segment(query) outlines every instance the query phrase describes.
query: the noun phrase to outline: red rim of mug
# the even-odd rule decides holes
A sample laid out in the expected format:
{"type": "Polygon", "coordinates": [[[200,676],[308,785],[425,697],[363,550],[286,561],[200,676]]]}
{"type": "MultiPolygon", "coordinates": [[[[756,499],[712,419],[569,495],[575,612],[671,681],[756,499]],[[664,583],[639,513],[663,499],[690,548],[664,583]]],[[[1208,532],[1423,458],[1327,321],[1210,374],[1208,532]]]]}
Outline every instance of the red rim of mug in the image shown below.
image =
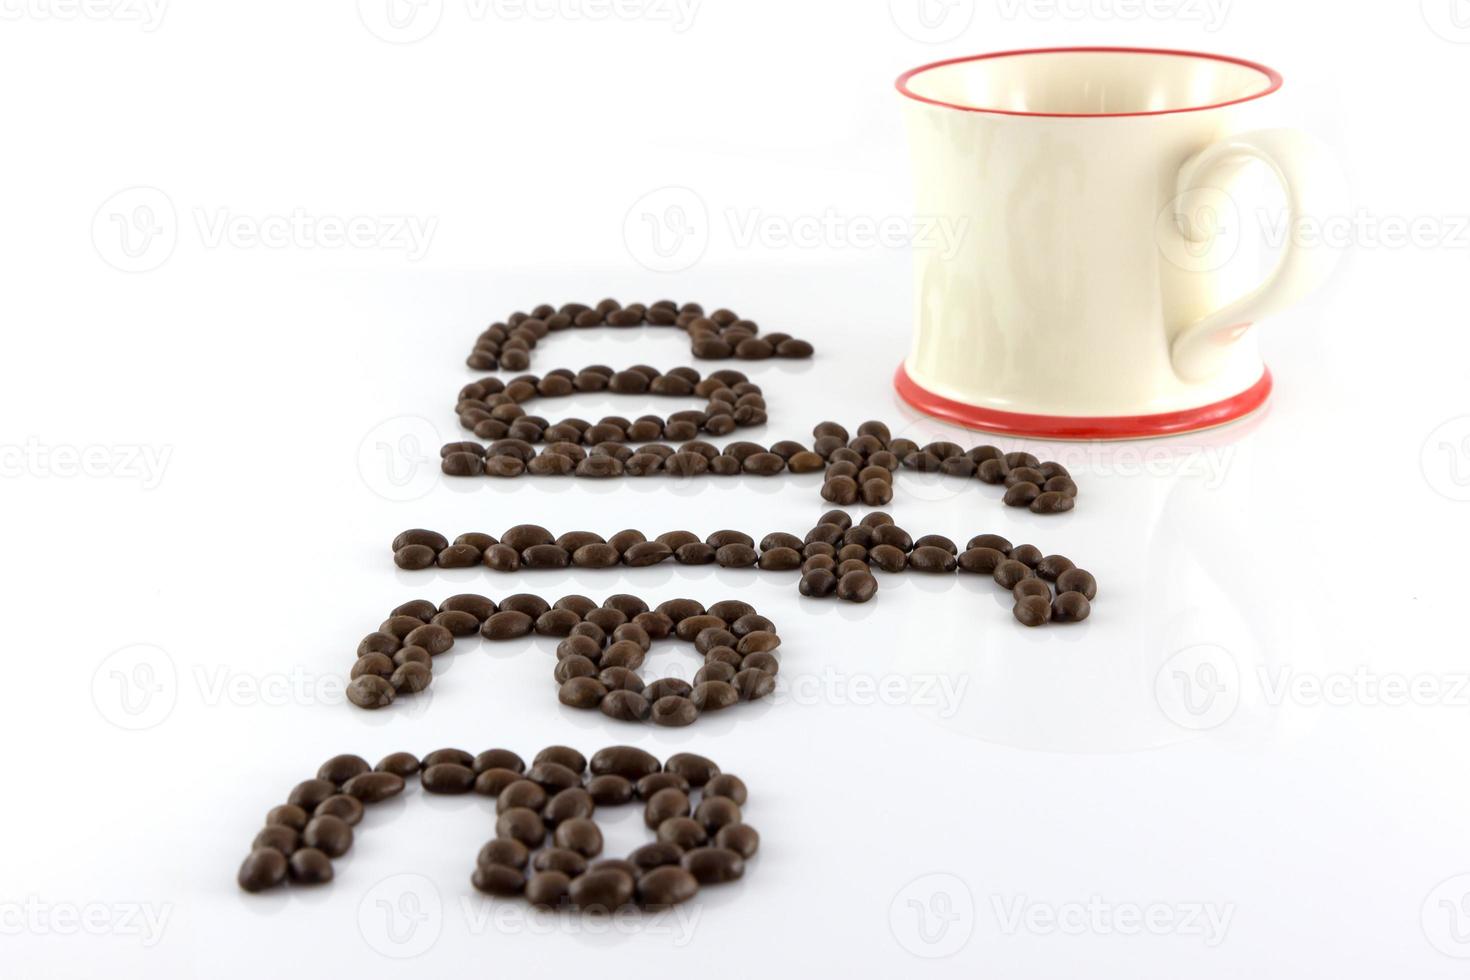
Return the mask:
{"type": "Polygon", "coordinates": [[[1218,54],[1177,49],[1130,47],[1088,46],[1024,49],[969,55],[925,64],[906,71],[895,80],[895,87],[899,93],[918,102],[962,111],[1005,115],[1050,118],[1113,118],[1162,115],[1209,110],[1256,100],[1277,91],[1284,83],[1281,74],[1262,64],[1244,59],[1218,54]],[[955,64],[998,58],[1059,53],[1113,53],[1163,55],[1225,62],[1252,69],[1262,74],[1269,83],[1265,89],[1237,99],[1197,106],[1135,112],[1095,113],[1069,113],[1035,112],[964,105],[932,99],[917,94],[907,86],[911,78],[930,70],[955,64]]]}
{"type": "Polygon", "coordinates": [[[1173,435],[1216,427],[1242,418],[1256,411],[1266,402],[1273,386],[1272,376],[1267,368],[1252,386],[1228,398],[1191,409],[1145,415],[1082,417],[1019,413],[985,408],[956,401],[930,391],[914,381],[901,363],[894,377],[895,388],[903,399],[921,412],[965,427],[999,434],[1049,439],[1073,440],[1146,438],[1173,435]]]}

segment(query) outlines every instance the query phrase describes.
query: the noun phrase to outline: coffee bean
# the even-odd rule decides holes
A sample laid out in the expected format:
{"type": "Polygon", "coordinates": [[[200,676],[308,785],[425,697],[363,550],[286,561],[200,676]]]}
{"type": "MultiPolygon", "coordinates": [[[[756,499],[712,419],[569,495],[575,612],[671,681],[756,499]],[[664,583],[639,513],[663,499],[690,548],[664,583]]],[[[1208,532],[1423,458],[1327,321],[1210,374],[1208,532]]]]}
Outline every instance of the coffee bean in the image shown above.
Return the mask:
{"type": "Polygon", "coordinates": [[[585,872],[588,866],[588,859],[576,851],[564,847],[554,846],[537,852],[532,864],[535,871],[557,871],[573,878],[585,872]]]}
{"type": "Polygon", "coordinates": [[[1051,619],[1051,601],[1046,597],[1038,595],[1029,595],[1017,600],[1013,610],[1015,618],[1024,625],[1030,627],[1040,626],[1051,619]]]}
{"type": "Polygon", "coordinates": [[[567,900],[572,879],[565,873],[553,870],[536,872],[526,880],[524,887],[524,895],[532,904],[541,907],[552,908],[567,900]]]}
{"type": "Polygon", "coordinates": [[[930,545],[919,545],[908,557],[908,566],[916,571],[924,572],[945,573],[955,571],[957,560],[952,552],[941,547],[930,545]]]}
{"type": "Polygon", "coordinates": [[[654,723],[670,727],[682,727],[693,723],[699,715],[699,710],[689,698],[671,695],[659,699],[652,704],[650,716],[654,723]]]}
{"type": "Polygon", "coordinates": [[[396,552],[407,546],[422,546],[427,547],[436,552],[443,549],[449,545],[448,539],[438,532],[425,529],[417,528],[403,531],[393,539],[392,550],[396,552]]]}
{"type": "Polygon", "coordinates": [[[271,809],[268,813],[265,821],[268,826],[273,825],[284,826],[297,831],[303,829],[308,819],[308,812],[301,807],[293,804],[282,804],[271,809]]]}
{"type": "Polygon", "coordinates": [[[480,795],[497,796],[502,793],[510,786],[521,780],[521,775],[512,769],[496,767],[484,770],[477,774],[473,790],[480,795]]]}
{"type": "Polygon", "coordinates": [[[613,746],[597,751],[590,761],[590,771],[596,775],[617,775],[633,781],[660,770],[660,764],[657,758],[643,749],[631,746],[613,746]]]}
{"type": "Polygon", "coordinates": [[[747,801],[748,791],[742,780],[732,774],[720,773],[710,778],[703,788],[703,795],[705,799],[716,797],[728,798],[737,804],[743,805],[747,801]]]}
{"type": "MultiPolygon", "coordinates": [[[[706,846],[696,848],[685,853],[680,860],[681,866],[701,884],[719,884],[739,879],[744,873],[744,858],[737,851],[725,846],[706,846]]],[[[733,829],[741,825],[736,824],[722,829],[733,829]]]]}
{"type": "MultiPolygon", "coordinates": [[[[723,681],[709,680],[695,686],[688,698],[698,712],[716,711],[734,704],[740,700],[739,692],[732,684],[723,681]]],[[[659,702],[654,702],[656,707],[659,702]]]]}
{"type": "Polygon", "coordinates": [[[293,853],[288,860],[288,867],[291,880],[303,885],[322,884],[330,881],[333,876],[333,870],[329,856],[319,848],[302,848],[293,853]]]}
{"type": "Polygon", "coordinates": [[[472,761],[471,767],[477,773],[481,773],[491,769],[504,769],[519,773],[525,771],[525,765],[520,756],[510,750],[502,749],[491,749],[476,755],[472,761]]]}
{"type": "Polygon", "coordinates": [[[720,772],[718,765],[706,757],[688,752],[681,752],[669,757],[664,763],[663,771],[679,776],[687,780],[690,786],[696,788],[704,786],[709,780],[720,772]]]}
{"type": "Polygon", "coordinates": [[[329,815],[314,816],[306,826],[301,835],[302,842],[305,846],[317,848],[330,857],[339,857],[350,848],[353,838],[352,826],[340,818],[329,815]]]}
{"type": "Polygon", "coordinates": [[[477,890],[494,896],[511,897],[520,894],[525,886],[525,877],[522,871],[505,865],[493,864],[494,865],[477,866],[471,877],[471,883],[477,890]]]}
{"type": "Polygon", "coordinates": [[[836,576],[829,570],[818,567],[805,572],[799,583],[799,589],[802,595],[819,598],[832,595],[836,589],[838,581],[836,576]]]}
{"type": "Polygon", "coordinates": [[[523,612],[503,609],[486,620],[480,633],[487,639],[497,641],[511,639],[527,635],[533,631],[535,619],[523,612]]]}
{"type": "Polygon", "coordinates": [[[840,599],[852,602],[863,603],[872,599],[876,594],[878,586],[877,580],[867,570],[853,570],[842,575],[837,582],[836,593],[840,599]]]}
{"type": "Polygon", "coordinates": [[[248,892],[259,892],[279,884],[285,880],[288,868],[287,857],[275,848],[260,848],[252,851],[242,864],[237,875],[237,881],[241,888],[248,892]]]}
{"type": "Polygon", "coordinates": [[[328,759],[318,770],[317,778],[328,781],[339,786],[354,776],[371,770],[369,763],[359,756],[350,754],[341,754],[328,759]]]}
{"type": "Polygon", "coordinates": [[[313,778],[298,783],[288,795],[287,802],[298,806],[310,812],[323,801],[337,792],[337,786],[329,780],[318,778],[313,778]]]}
{"type": "Polygon", "coordinates": [[[429,568],[434,565],[437,557],[437,552],[425,545],[415,544],[410,544],[396,550],[394,554],[394,560],[398,567],[408,570],[417,570],[429,568]]]}
{"type": "Polygon", "coordinates": [[[1013,596],[1018,601],[1027,596],[1040,596],[1046,598],[1049,603],[1052,596],[1051,588],[1044,580],[1032,577],[1020,580],[1012,589],[1013,596]]]}
{"type": "Polygon", "coordinates": [[[662,822],[657,829],[657,840],[674,844],[686,850],[703,845],[708,838],[707,832],[699,822],[689,817],[672,817],[662,822]]]}
{"type": "Polygon", "coordinates": [[[734,801],[724,797],[707,795],[696,809],[693,815],[705,828],[708,834],[712,836],[723,826],[741,822],[741,810],[739,805],[734,801]]]}
{"type": "Polygon", "coordinates": [[[656,829],[664,820],[677,816],[689,816],[691,812],[690,801],[685,791],[671,787],[658,790],[647,800],[644,816],[645,825],[651,829],[656,829]]]}
{"type": "Polygon", "coordinates": [[[314,816],[330,815],[341,819],[350,826],[354,826],[359,823],[364,812],[363,804],[357,798],[344,794],[337,794],[321,802],[313,812],[314,816]]]}
{"type": "Polygon", "coordinates": [[[1078,622],[1087,618],[1090,613],[1090,604],[1084,593],[1077,591],[1066,591],[1057,596],[1052,603],[1052,620],[1059,622],[1078,622]]]}
{"type": "Polygon", "coordinates": [[[615,691],[607,693],[598,706],[605,715],[616,720],[635,721],[646,719],[650,713],[651,707],[649,701],[643,695],[629,691],[615,691]]]}
{"type": "Polygon", "coordinates": [[[609,868],[590,871],[573,880],[569,887],[569,894],[572,902],[583,911],[608,913],[630,903],[634,894],[634,881],[626,872],[609,868]]]}
{"type": "Polygon", "coordinates": [[[752,668],[739,671],[730,682],[739,693],[742,700],[755,700],[769,695],[774,689],[775,677],[767,671],[752,668]]]}
{"type": "Polygon", "coordinates": [[[386,773],[397,776],[402,780],[417,773],[420,768],[420,761],[414,754],[406,752],[396,752],[388,755],[379,761],[375,767],[375,771],[386,773]]]}
{"type": "Polygon", "coordinates": [[[1058,591],[1063,593],[1070,592],[1078,592],[1090,601],[1096,597],[1097,589],[1096,581],[1090,572],[1080,568],[1073,567],[1062,572],[1056,579],[1058,591]]]}
{"type": "MultiPolygon", "coordinates": [[[[637,893],[640,904],[648,908],[663,908],[689,900],[698,892],[699,882],[693,874],[678,865],[667,865],[645,872],[637,881],[637,893]]],[[[742,344],[741,348],[754,341],[747,341],[742,344]]]]}
{"type": "Polygon", "coordinates": [[[759,835],[754,828],[744,824],[724,826],[717,834],[715,838],[715,846],[729,849],[748,861],[755,854],[759,846],[759,835]]]}
{"type": "Polygon", "coordinates": [[[1007,560],[1004,553],[994,548],[988,547],[971,547],[960,555],[957,562],[960,569],[971,573],[990,574],[1002,563],[1007,560]]]}
{"type": "Polygon", "coordinates": [[[527,847],[519,841],[507,838],[495,838],[484,844],[477,856],[476,863],[479,868],[498,864],[523,870],[526,867],[530,853],[527,847]]]}
{"type": "Polygon", "coordinates": [[[539,814],[533,810],[525,807],[512,807],[500,814],[496,823],[496,837],[507,838],[518,841],[530,848],[540,847],[545,838],[545,826],[539,814]]]}
{"type": "Polygon", "coordinates": [[[394,772],[386,771],[375,771],[352,777],[342,788],[343,792],[368,804],[380,802],[398,794],[403,790],[405,783],[403,777],[394,772]]]}
{"type": "Polygon", "coordinates": [[[1012,559],[1006,559],[996,566],[993,573],[993,577],[997,584],[1008,590],[1013,589],[1017,583],[1033,574],[1030,568],[1020,561],[1012,559]]]}
{"type": "Polygon", "coordinates": [[[1019,561],[1033,569],[1038,565],[1044,556],[1040,550],[1033,545],[1023,544],[1013,547],[1010,553],[1010,558],[1019,561]]]}
{"type": "Polygon", "coordinates": [[[604,774],[593,777],[587,784],[587,790],[595,805],[612,806],[629,802],[633,796],[633,785],[628,779],[620,775],[604,774]]]}
{"type": "Polygon", "coordinates": [[[437,763],[428,766],[421,771],[421,782],[426,792],[441,794],[456,794],[469,792],[475,786],[476,774],[469,766],[455,763],[437,763]]]}
{"type": "Polygon", "coordinates": [[[300,845],[301,834],[295,829],[279,824],[273,824],[265,827],[257,834],[252,843],[253,850],[265,847],[273,848],[288,856],[296,850],[300,845]]]}

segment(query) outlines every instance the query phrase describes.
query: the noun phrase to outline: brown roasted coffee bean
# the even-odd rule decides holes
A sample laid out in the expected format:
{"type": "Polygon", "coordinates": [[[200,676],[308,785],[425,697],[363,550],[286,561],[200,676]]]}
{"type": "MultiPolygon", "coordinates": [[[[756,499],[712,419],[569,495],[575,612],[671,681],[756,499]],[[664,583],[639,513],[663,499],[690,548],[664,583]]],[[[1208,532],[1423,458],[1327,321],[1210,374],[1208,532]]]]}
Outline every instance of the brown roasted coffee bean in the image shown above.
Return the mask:
{"type": "Polygon", "coordinates": [[[301,840],[305,846],[319,849],[330,857],[339,857],[350,848],[353,838],[352,826],[340,818],[329,815],[314,816],[302,831],[301,840]]]}
{"type": "Polygon", "coordinates": [[[1033,545],[1023,544],[1012,548],[1009,557],[1022,563],[1034,569],[1044,557],[1043,553],[1033,545]]]}
{"type": "Polygon", "coordinates": [[[333,870],[329,856],[318,848],[302,848],[293,853],[288,860],[289,875],[292,881],[306,885],[327,883],[333,878],[333,870]]]}
{"type": "Polygon", "coordinates": [[[387,771],[375,771],[352,777],[342,788],[343,792],[358,799],[367,804],[383,801],[402,792],[405,784],[404,778],[395,772],[387,771]]]}
{"type": "Polygon", "coordinates": [[[949,551],[933,545],[919,545],[908,557],[908,567],[916,571],[941,573],[953,571],[956,567],[957,563],[955,556],[949,551]]]}
{"type": "Polygon", "coordinates": [[[288,796],[287,802],[301,807],[309,812],[313,810],[324,800],[338,791],[335,784],[329,780],[318,778],[312,778],[298,783],[292,790],[288,796]]]}
{"type": "MultiPolygon", "coordinates": [[[[403,780],[417,773],[420,768],[420,761],[414,754],[406,752],[391,753],[380,760],[374,768],[376,772],[387,773],[396,776],[403,780]]],[[[360,799],[365,799],[360,795],[354,794],[360,799]]]]}
{"type": "Polygon", "coordinates": [[[689,817],[672,817],[662,822],[657,829],[657,840],[674,844],[687,850],[703,845],[708,839],[707,832],[699,822],[689,817]]]}
{"type": "Polygon", "coordinates": [[[694,788],[702,787],[714,776],[720,772],[718,765],[707,757],[688,752],[681,752],[671,756],[664,762],[663,771],[683,777],[694,788]]]}
{"type": "Polygon", "coordinates": [[[646,775],[637,780],[636,787],[637,794],[640,799],[649,800],[660,791],[671,788],[679,790],[687,795],[691,788],[687,779],[683,776],[676,773],[664,772],[657,772],[646,775]]]}
{"type": "Polygon", "coordinates": [[[537,871],[559,871],[570,877],[575,877],[586,871],[588,866],[588,859],[576,851],[564,847],[554,846],[537,852],[531,866],[537,871]]]}
{"type": "Polygon", "coordinates": [[[1072,510],[1075,506],[1075,496],[1066,494],[1055,490],[1044,490],[1030,500],[1029,508],[1032,512],[1042,514],[1060,513],[1072,510]]]}
{"type": "Polygon", "coordinates": [[[691,806],[688,795],[679,789],[670,787],[658,790],[649,797],[645,806],[644,821],[647,828],[656,829],[664,820],[677,816],[690,816],[691,806]]]}
{"type": "Polygon", "coordinates": [[[359,823],[364,812],[364,807],[361,801],[345,794],[337,794],[321,802],[313,812],[314,816],[330,815],[341,819],[350,826],[354,826],[359,823]]]}
{"type": "Polygon", "coordinates": [[[759,846],[759,835],[754,828],[744,824],[724,826],[717,834],[715,838],[715,846],[723,848],[728,848],[748,860],[755,854],[759,846]]]}
{"type": "Polygon", "coordinates": [[[525,764],[519,755],[509,750],[503,749],[492,749],[480,753],[474,757],[471,766],[478,774],[491,769],[505,769],[517,773],[524,772],[525,764]]]}
{"type": "Polygon", "coordinates": [[[1071,560],[1061,555],[1047,555],[1035,566],[1035,571],[1038,576],[1049,581],[1055,581],[1059,575],[1075,566],[1071,560]]]}
{"type": "Polygon", "coordinates": [[[658,759],[643,749],[631,746],[611,746],[598,751],[590,761],[590,771],[596,775],[617,775],[633,781],[650,774],[659,772],[661,767],[658,759]]]}
{"type": "Polygon", "coordinates": [[[587,784],[587,790],[595,805],[614,806],[629,802],[633,796],[633,784],[624,776],[612,774],[605,774],[592,777],[587,784]]]}
{"type": "Polygon", "coordinates": [[[1076,592],[1081,594],[1090,601],[1096,597],[1097,589],[1096,581],[1091,573],[1083,569],[1074,567],[1062,572],[1056,579],[1058,591],[1062,593],[1069,592],[1076,592]]]}
{"type": "Polygon", "coordinates": [[[237,875],[237,881],[241,888],[248,892],[259,892],[284,882],[288,869],[287,857],[275,848],[260,848],[252,851],[242,864],[237,875]]]}
{"type": "Polygon", "coordinates": [[[716,884],[736,880],[743,876],[744,868],[744,858],[735,850],[722,846],[706,846],[696,848],[685,853],[680,860],[682,867],[687,871],[701,884],[716,884]]]}
{"type": "Polygon", "coordinates": [[[304,828],[309,816],[307,811],[301,807],[293,804],[282,804],[271,809],[268,813],[265,821],[268,826],[273,825],[285,826],[298,831],[304,828]]]}
{"type": "Polygon", "coordinates": [[[494,571],[516,571],[520,566],[520,553],[513,548],[504,544],[497,544],[486,550],[483,556],[483,563],[494,571]]]}
{"type": "Polygon", "coordinates": [[[411,544],[396,550],[394,554],[394,560],[398,567],[408,570],[417,570],[429,568],[434,565],[437,557],[437,552],[425,545],[411,544]]]}
{"type": "Polygon", "coordinates": [[[804,573],[799,583],[799,589],[802,595],[819,598],[829,596],[835,592],[838,582],[836,575],[832,571],[818,567],[804,573]]]}
{"type": "Polygon", "coordinates": [[[853,570],[842,575],[837,582],[836,593],[840,599],[852,602],[863,603],[872,599],[876,594],[878,586],[877,580],[867,570],[853,570]]]}
{"type": "Polygon", "coordinates": [[[709,680],[695,686],[688,699],[698,712],[716,711],[734,704],[740,700],[739,691],[731,684],[723,681],[709,680]]]}
{"type": "MultiPolygon", "coordinates": [[[[689,900],[698,892],[699,882],[693,874],[684,868],[676,865],[666,865],[643,873],[637,881],[637,893],[640,904],[647,908],[663,908],[689,900]]],[[[742,349],[756,341],[746,341],[741,344],[742,349]]]]}
{"type": "Polygon", "coordinates": [[[608,693],[601,701],[598,706],[605,715],[616,720],[633,721],[643,720],[648,717],[651,709],[650,703],[643,695],[629,691],[614,691],[608,693]]]}
{"type": "Polygon", "coordinates": [[[1039,578],[1032,577],[1023,579],[1016,583],[1012,590],[1013,597],[1018,601],[1028,596],[1040,596],[1046,598],[1049,603],[1052,596],[1051,587],[1043,580],[1039,578]]]}
{"type": "Polygon", "coordinates": [[[257,834],[252,843],[252,850],[264,847],[271,847],[288,856],[300,846],[301,833],[294,829],[280,824],[272,824],[265,827],[257,834]]]}
{"type": "Polygon", "coordinates": [[[1040,626],[1051,619],[1051,602],[1048,598],[1037,595],[1030,595],[1017,600],[1013,610],[1015,618],[1024,625],[1030,627],[1040,626]]]}
{"type": "Polygon", "coordinates": [[[519,869],[525,869],[529,858],[529,849],[519,841],[506,838],[496,838],[487,842],[478,853],[476,861],[477,866],[482,867],[498,864],[519,869]]]}
{"type": "Polygon", "coordinates": [[[746,786],[739,777],[726,773],[720,773],[713,776],[708,780],[703,788],[703,798],[720,797],[729,799],[737,804],[742,805],[747,801],[748,793],[746,786]]]}
{"type": "Polygon", "coordinates": [[[436,552],[443,549],[449,545],[448,539],[438,532],[426,529],[417,528],[403,531],[393,539],[392,550],[396,552],[407,546],[416,545],[425,546],[436,552]]]}
{"type": "Polygon", "coordinates": [[[455,794],[471,792],[477,776],[469,766],[453,763],[437,763],[428,766],[421,771],[421,782],[425,791],[438,794],[455,794]]]}
{"type": "Polygon", "coordinates": [[[712,837],[723,826],[741,823],[741,810],[739,805],[734,801],[724,797],[714,796],[706,796],[695,810],[693,815],[705,828],[712,837]]]}
{"type": "Polygon", "coordinates": [[[572,879],[565,873],[553,870],[536,872],[525,881],[524,894],[528,901],[539,907],[552,908],[567,900],[572,879]]]}
{"type": "Polygon", "coordinates": [[[993,548],[987,547],[971,547],[961,554],[958,559],[958,567],[967,572],[985,574],[992,574],[1001,563],[1007,560],[1004,553],[993,548]]]}
{"type": "Polygon", "coordinates": [[[532,632],[535,621],[532,616],[520,611],[503,609],[487,619],[481,630],[482,635],[487,639],[499,641],[525,636],[532,632]]]}
{"type": "Polygon", "coordinates": [[[471,883],[477,890],[492,895],[503,897],[511,897],[521,893],[525,885],[525,874],[518,869],[500,864],[476,866],[471,877],[471,883]]]}
{"type": "Polygon", "coordinates": [[[626,905],[633,899],[635,885],[632,877],[623,871],[609,868],[589,871],[573,880],[568,888],[571,900],[580,910],[607,913],[626,905]]]}
{"type": "Polygon", "coordinates": [[[1078,622],[1087,618],[1090,613],[1090,603],[1084,594],[1078,591],[1067,591],[1058,595],[1052,602],[1052,620],[1059,622],[1078,622]]]}
{"type": "Polygon", "coordinates": [[[693,723],[699,715],[699,710],[689,698],[671,695],[656,700],[651,706],[650,717],[655,724],[671,727],[682,727],[693,723]]]}
{"type": "Polygon", "coordinates": [[[371,770],[369,763],[360,756],[349,754],[341,754],[329,759],[319,767],[317,778],[328,781],[339,786],[354,776],[371,770]]]}
{"type": "Polygon", "coordinates": [[[529,848],[540,847],[545,838],[545,826],[539,814],[533,810],[525,807],[512,807],[501,813],[497,819],[496,826],[497,837],[506,838],[518,841],[529,848]]]}
{"type": "Polygon", "coordinates": [[[997,584],[1008,590],[1013,589],[1017,583],[1033,574],[1030,568],[1022,562],[1012,559],[1006,559],[996,566],[993,573],[993,577],[997,584]]]}
{"type": "Polygon", "coordinates": [[[739,693],[742,700],[756,700],[766,696],[773,692],[775,684],[775,678],[770,672],[752,668],[740,670],[730,681],[739,693]]]}

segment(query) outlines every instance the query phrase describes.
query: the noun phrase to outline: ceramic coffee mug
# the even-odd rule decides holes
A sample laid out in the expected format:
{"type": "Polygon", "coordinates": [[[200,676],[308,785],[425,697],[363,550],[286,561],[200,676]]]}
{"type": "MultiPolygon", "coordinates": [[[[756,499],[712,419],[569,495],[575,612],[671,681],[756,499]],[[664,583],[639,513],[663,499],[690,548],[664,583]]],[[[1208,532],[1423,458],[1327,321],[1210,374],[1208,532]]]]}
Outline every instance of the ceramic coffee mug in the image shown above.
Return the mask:
{"type": "Polygon", "coordinates": [[[1001,52],[939,62],[910,70],[896,81],[905,103],[919,215],[945,220],[958,232],[946,250],[916,249],[916,324],[913,348],[894,381],[901,395],[921,411],[974,428],[1042,438],[1132,438],[1190,431],[1230,422],[1261,407],[1273,384],[1257,349],[1254,324],[1302,297],[1329,274],[1337,250],[1286,243],[1266,280],[1241,288],[1205,257],[1233,180],[1248,162],[1264,163],[1282,183],[1290,227],[1340,211],[1343,194],[1341,173],[1320,143],[1294,130],[1249,128],[1263,100],[1281,87],[1281,76],[1260,64],[1216,55],[1152,49],[1076,48],[1001,52]]]}

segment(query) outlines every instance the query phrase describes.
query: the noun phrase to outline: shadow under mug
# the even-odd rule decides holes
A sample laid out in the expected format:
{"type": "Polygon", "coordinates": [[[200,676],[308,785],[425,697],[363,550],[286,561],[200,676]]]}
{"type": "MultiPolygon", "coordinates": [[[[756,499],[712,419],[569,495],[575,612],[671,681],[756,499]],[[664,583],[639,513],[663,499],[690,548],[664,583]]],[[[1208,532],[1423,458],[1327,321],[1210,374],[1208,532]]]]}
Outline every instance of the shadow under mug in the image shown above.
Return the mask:
{"type": "Polygon", "coordinates": [[[923,412],[973,428],[1038,438],[1097,439],[1157,436],[1215,427],[1262,407],[1273,384],[1257,348],[1253,324],[1299,299],[1329,276],[1338,250],[1285,240],[1266,280],[1242,289],[1223,274],[1217,243],[1223,213],[1240,216],[1230,190],[1249,164],[1263,164],[1283,186],[1287,227],[1341,212],[1346,195],[1340,171],[1322,143],[1296,130],[1249,128],[1262,100],[1279,90],[1282,76],[1263,65],[1218,55],[1158,49],[1088,47],[1009,51],[954,59],[914,68],[896,81],[904,100],[919,216],[948,223],[947,247],[915,249],[915,332],[912,349],[894,378],[900,396],[923,412]]]}

